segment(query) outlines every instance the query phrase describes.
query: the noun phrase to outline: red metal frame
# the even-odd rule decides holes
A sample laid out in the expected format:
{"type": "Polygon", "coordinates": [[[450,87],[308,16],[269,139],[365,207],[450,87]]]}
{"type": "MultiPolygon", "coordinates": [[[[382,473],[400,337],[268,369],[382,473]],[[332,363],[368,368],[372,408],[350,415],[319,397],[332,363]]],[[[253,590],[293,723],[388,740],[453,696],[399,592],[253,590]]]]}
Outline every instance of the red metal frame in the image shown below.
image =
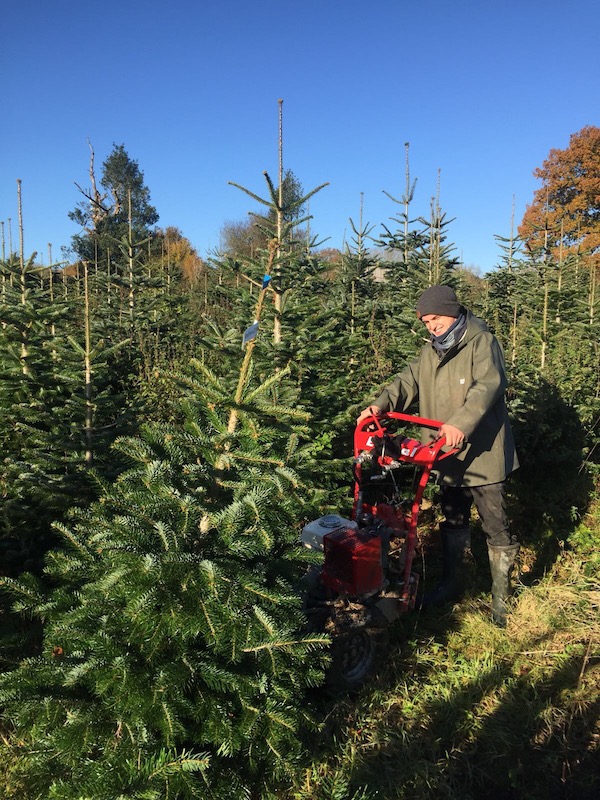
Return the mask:
{"type": "MultiPolygon", "coordinates": [[[[400,450],[400,455],[394,458],[384,455],[378,457],[377,461],[380,467],[390,466],[395,463],[413,464],[422,469],[418,484],[412,501],[410,517],[396,513],[397,523],[406,533],[405,552],[406,558],[404,571],[402,600],[406,610],[414,604],[415,594],[411,585],[412,564],[417,541],[417,524],[423,494],[435,464],[458,451],[456,448],[441,454],[446,441],[442,436],[427,444],[386,431],[380,422],[387,420],[397,420],[439,431],[443,423],[438,421],[398,412],[385,412],[378,416],[366,417],[356,426],[354,436],[354,453],[356,468],[354,491],[354,504],[352,516],[355,520],[360,504],[360,487],[362,472],[361,453],[372,450],[374,446],[374,438],[382,438],[386,435],[393,437],[400,450]]],[[[362,509],[382,518],[386,523],[390,524],[389,513],[395,511],[385,503],[379,514],[377,506],[362,506],[362,509]]]]}

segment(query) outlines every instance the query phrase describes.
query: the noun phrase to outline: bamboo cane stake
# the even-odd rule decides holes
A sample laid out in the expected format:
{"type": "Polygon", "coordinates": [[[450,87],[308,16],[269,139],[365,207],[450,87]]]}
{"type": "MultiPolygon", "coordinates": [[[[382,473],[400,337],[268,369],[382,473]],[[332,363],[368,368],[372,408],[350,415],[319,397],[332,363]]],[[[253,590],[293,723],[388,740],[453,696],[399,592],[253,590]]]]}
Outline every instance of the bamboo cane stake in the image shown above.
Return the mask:
{"type": "Polygon", "coordinates": [[[91,339],[91,319],[89,299],[89,276],[88,263],[87,260],[83,262],[84,270],[83,283],[84,281],[84,318],[85,352],[84,359],[85,381],[85,440],[86,444],[85,457],[86,466],[91,468],[93,461],[93,417],[94,409],[92,395],[91,339]]]}
{"type": "Polygon", "coordinates": [[[408,237],[409,231],[409,210],[411,199],[410,173],[409,160],[409,142],[405,142],[405,180],[406,184],[405,188],[404,207],[404,245],[403,260],[405,265],[408,261],[409,253],[408,237]]]}
{"type": "MultiPolygon", "coordinates": [[[[246,344],[246,350],[241,368],[234,400],[236,407],[241,403],[251,361],[253,349],[256,342],[256,337],[246,344]]],[[[254,318],[255,322],[260,322],[263,305],[268,286],[264,286],[259,293],[258,300],[256,305],[254,318]]],[[[269,245],[269,255],[266,274],[270,274],[278,247],[278,239],[273,239],[269,245]]],[[[234,432],[237,425],[238,417],[238,412],[237,408],[233,408],[230,414],[227,431],[230,435],[234,432]]]]}
{"type": "MultiPolygon", "coordinates": [[[[19,257],[20,271],[21,303],[22,307],[26,305],[26,276],[25,271],[24,248],[21,185],[21,180],[17,178],[18,216],[20,247],[20,253],[19,257]]],[[[21,334],[21,360],[22,372],[25,376],[30,374],[29,366],[27,360],[29,354],[28,349],[28,337],[29,325],[26,325],[21,334]]]]}
{"type": "Polygon", "coordinates": [[[129,300],[128,298],[130,323],[133,326],[134,312],[134,273],[133,264],[134,260],[133,245],[132,209],[132,204],[131,189],[128,189],[128,255],[129,277],[129,300]]]}
{"type": "MultiPolygon", "coordinates": [[[[281,255],[283,227],[283,212],[282,208],[283,200],[283,99],[278,99],[278,105],[279,109],[278,122],[278,178],[279,182],[278,189],[278,205],[276,213],[277,229],[277,256],[281,255]]],[[[275,309],[273,337],[275,344],[279,344],[281,340],[282,287],[281,282],[281,271],[280,260],[278,257],[278,265],[275,273],[274,288],[274,305],[275,309]]]]}

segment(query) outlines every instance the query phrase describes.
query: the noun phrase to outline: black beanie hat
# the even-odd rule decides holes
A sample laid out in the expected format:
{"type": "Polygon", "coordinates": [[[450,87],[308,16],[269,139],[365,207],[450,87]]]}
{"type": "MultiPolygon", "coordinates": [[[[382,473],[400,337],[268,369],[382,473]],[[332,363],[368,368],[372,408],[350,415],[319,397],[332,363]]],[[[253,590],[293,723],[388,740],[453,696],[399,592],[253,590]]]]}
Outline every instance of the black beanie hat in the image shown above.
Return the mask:
{"type": "Polygon", "coordinates": [[[416,311],[419,319],[425,315],[432,314],[457,318],[463,312],[463,308],[459,302],[453,289],[447,285],[433,285],[424,291],[421,295],[418,301],[416,311]]]}

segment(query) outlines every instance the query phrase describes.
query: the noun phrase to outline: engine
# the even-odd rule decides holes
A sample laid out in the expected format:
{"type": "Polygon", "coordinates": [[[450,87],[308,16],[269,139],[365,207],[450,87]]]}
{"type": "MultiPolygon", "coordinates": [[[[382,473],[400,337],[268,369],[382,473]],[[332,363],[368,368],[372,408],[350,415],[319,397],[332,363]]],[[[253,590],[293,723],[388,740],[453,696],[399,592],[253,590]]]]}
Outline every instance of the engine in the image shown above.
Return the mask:
{"type": "Polygon", "coordinates": [[[382,588],[384,580],[382,545],[381,536],[371,534],[367,531],[357,531],[349,529],[334,533],[326,537],[324,551],[325,555],[321,579],[324,585],[340,594],[352,596],[367,595],[378,591],[382,588]]]}
{"type": "Polygon", "coordinates": [[[379,591],[384,583],[384,561],[387,556],[387,538],[379,529],[368,527],[359,529],[357,523],[334,515],[328,515],[306,525],[301,534],[301,540],[306,546],[324,551],[324,560],[321,572],[321,581],[324,586],[342,595],[353,596],[367,595],[379,591]]]}

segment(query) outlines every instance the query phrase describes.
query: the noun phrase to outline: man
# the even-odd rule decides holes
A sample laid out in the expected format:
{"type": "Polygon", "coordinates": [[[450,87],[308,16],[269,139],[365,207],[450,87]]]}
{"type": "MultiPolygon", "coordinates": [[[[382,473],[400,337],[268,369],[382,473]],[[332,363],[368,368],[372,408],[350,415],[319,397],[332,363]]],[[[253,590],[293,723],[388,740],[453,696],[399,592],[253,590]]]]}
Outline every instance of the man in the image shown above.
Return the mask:
{"type": "Polygon", "coordinates": [[[501,346],[484,321],[476,317],[460,304],[453,289],[446,285],[433,285],[423,292],[417,303],[417,315],[429,331],[430,341],[422,349],[417,359],[408,365],[368,408],[361,412],[358,421],[385,411],[405,411],[418,403],[421,416],[439,420],[443,423],[439,432],[427,431],[429,439],[444,436],[449,447],[460,447],[459,453],[442,460],[436,472],[441,489],[441,506],[445,519],[441,526],[444,564],[441,583],[424,600],[425,605],[447,601],[460,596],[463,581],[462,568],[466,551],[470,548],[470,513],[472,502],[476,505],[486,537],[492,578],[492,619],[501,627],[506,626],[507,600],[510,594],[510,574],[520,546],[509,530],[504,495],[504,481],[508,474],[519,467],[504,397],[507,382],[501,346]]]}

